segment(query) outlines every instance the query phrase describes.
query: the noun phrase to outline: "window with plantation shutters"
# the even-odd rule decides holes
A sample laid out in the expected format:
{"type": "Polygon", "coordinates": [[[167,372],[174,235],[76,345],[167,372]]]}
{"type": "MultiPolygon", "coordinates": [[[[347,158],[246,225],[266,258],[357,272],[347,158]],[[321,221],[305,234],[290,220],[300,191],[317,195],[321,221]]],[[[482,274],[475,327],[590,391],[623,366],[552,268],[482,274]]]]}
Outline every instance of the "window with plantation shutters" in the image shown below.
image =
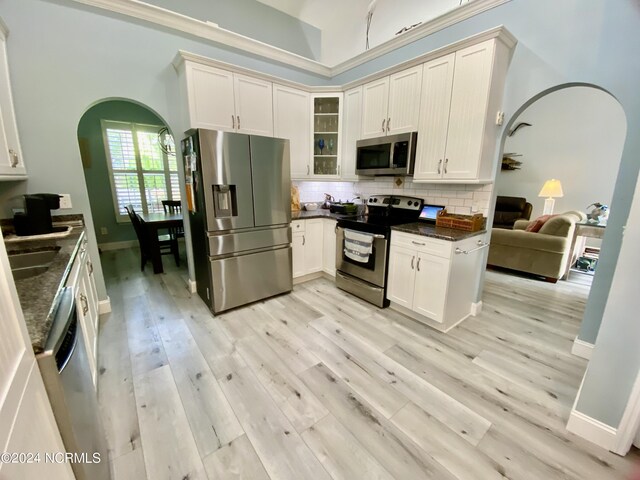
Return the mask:
{"type": "Polygon", "coordinates": [[[118,221],[129,221],[125,207],[131,203],[137,212],[154,213],[163,213],[162,200],[180,200],[180,192],[174,140],[164,127],[160,126],[102,120],[102,127],[116,215],[118,221]]]}

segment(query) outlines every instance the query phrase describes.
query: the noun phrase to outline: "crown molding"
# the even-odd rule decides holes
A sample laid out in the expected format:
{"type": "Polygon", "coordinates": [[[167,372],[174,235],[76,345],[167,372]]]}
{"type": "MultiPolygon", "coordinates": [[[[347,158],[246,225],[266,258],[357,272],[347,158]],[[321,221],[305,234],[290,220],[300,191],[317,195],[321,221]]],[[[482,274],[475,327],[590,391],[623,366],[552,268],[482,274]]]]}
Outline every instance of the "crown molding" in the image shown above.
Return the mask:
{"type": "Polygon", "coordinates": [[[270,60],[325,77],[331,77],[331,69],[321,63],[256,40],[222,28],[212,22],[206,22],[137,0],[71,0],[71,1],[124,15],[182,32],[200,38],[229,46],[270,60]]]}
{"type": "Polygon", "coordinates": [[[426,22],[413,29],[386,42],[370,49],[346,61],[339,63],[331,68],[331,73],[333,77],[349,70],[418,40],[490,9],[511,1],[512,0],[474,0],[468,2],[426,22]]]}
{"type": "MultiPolygon", "coordinates": [[[[212,22],[206,22],[137,0],[69,0],[74,2],[113,12],[179,31],[187,34],[234,48],[276,62],[327,78],[331,78],[413,42],[490,9],[511,1],[512,0],[476,0],[470,1],[416,27],[409,31],[332,67],[259,41],[222,28],[212,22]]],[[[511,36],[514,46],[516,40],[511,36]]]]}

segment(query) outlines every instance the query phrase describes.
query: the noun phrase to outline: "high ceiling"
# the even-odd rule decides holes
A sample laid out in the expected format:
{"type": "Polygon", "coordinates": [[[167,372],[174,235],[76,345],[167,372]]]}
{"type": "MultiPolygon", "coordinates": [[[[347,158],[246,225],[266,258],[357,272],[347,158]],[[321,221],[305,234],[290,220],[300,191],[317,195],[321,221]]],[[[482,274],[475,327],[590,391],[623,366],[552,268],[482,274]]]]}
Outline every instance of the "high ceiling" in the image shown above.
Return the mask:
{"type": "Polygon", "coordinates": [[[392,39],[398,31],[405,27],[430,20],[471,0],[418,0],[346,0],[256,0],[294,17],[319,29],[322,34],[322,50],[321,61],[332,66],[365,51],[366,16],[370,5],[375,4],[369,37],[371,48],[392,39]]]}

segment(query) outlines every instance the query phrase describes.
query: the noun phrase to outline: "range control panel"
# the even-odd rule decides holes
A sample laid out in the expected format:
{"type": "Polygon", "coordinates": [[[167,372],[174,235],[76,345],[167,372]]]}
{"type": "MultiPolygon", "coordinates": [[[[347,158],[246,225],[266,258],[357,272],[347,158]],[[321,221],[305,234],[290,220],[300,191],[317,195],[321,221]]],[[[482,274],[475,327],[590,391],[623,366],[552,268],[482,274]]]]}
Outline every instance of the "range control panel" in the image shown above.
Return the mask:
{"type": "Polygon", "coordinates": [[[369,206],[388,207],[395,209],[412,210],[418,211],[422,209],[423,204],[423,200],[419,198],[406,196],[377,195],[369,196],[367,203],[369,206]]]}

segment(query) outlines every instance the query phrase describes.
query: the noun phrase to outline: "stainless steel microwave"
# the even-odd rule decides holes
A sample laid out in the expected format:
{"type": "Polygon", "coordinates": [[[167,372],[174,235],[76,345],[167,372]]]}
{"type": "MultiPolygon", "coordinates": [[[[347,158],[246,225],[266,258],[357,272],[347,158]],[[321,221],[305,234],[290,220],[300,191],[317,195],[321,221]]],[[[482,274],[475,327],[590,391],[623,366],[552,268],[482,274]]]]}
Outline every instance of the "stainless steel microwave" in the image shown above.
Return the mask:
{"type": "Polygon", "coordinates": [[[391,175],[395,176],[408,175],[413,175],[415,162],[417,138],[417,132],[407,133],[357,141],[356,174],[361,175],[391,175]]]}

